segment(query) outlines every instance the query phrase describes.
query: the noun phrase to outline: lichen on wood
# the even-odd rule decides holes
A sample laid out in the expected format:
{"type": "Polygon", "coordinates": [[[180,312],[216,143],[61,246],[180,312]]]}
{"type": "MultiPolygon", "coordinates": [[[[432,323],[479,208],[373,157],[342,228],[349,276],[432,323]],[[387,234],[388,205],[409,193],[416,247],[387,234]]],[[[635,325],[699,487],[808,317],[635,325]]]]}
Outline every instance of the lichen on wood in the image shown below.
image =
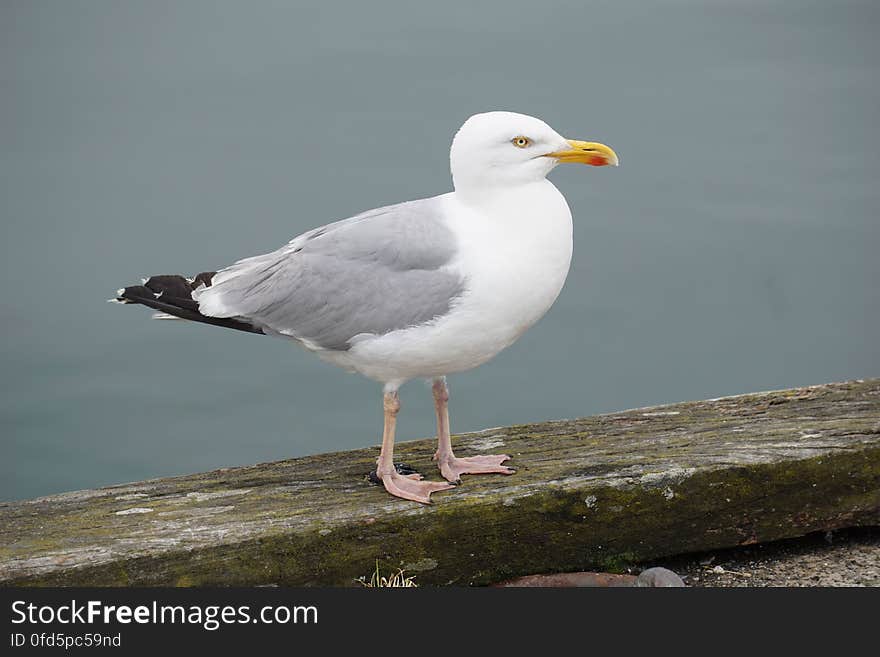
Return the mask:
{"type": "MultiPolygon", "coordinates": [[[[671,555],[798,536],[813,531],[880,522],[880,379],[832,384],[635,410],[586,418],[498,428],[455,437],[456,452],[464,456],[489,449],[510,454],[517,473],[511,476],[467,476],[456,490],[435,495],[430,508],[390,497],[365,477],[375,464],[376,448],[326,454],[0,504],[0,585],[350,585],[379,566],[384,572],[402,568],[422,586],[486,584],[537,573],[573,571],[619,571],[632,563],[671,555]]],[[[396,456],[431,478],[439,478],[431,461],[433,441],[400,442],[396,456]]]]}

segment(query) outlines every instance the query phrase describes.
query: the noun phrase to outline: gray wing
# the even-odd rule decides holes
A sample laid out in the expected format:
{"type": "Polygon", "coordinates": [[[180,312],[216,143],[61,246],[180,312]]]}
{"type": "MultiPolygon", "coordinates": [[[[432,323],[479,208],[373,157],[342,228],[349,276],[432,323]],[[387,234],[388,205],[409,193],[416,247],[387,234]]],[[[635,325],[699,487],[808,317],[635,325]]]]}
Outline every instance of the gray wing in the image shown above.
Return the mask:
{"type": "Polygon", "coordinates": [[[332,350],[347,350],[353,337],[363,334],[380,334],[425,323],[448,312],[454,299],[462,293],[465,281],[448,267],[457,249],[455,237],[442,220],[440,204],[436,197],[381,208],[304,233],[276,252],[245,259],[215,274],[211,287],[204,287],[193,292],[201,313],[214,317],[239,317],[270,331],[300,339],[313,347],[332,350]]]}

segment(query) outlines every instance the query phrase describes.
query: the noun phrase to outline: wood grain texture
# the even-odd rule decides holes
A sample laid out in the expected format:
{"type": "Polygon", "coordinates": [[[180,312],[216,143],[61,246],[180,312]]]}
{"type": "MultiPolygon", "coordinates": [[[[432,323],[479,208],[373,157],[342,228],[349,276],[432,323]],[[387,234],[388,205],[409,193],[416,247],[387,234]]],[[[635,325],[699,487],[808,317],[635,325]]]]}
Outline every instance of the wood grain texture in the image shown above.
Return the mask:
{"type": "MultiPolygon", "coordinates": [[[[500,451],[511,455],[515,476],[467,476],[456,490],[436,495],[431,507],[392,498],[364,476],[375,466],[376,447],[63,494],[27,501],[0,504],[0,585],[350,585],[379,566],[385,572],[402,566],[422,584],[485,584],[537,573],[619,569],[630,563],[658,557],[797,536],[816,530],[880,523],[880,379],[833,384],[642,409],[580,419],[490,429],[453,438],[459,456],[500,451]]],[[[416,467],[430,479],[440,479],[431,461],[434,441],[400,442],[396,459],[416,467]]]]}

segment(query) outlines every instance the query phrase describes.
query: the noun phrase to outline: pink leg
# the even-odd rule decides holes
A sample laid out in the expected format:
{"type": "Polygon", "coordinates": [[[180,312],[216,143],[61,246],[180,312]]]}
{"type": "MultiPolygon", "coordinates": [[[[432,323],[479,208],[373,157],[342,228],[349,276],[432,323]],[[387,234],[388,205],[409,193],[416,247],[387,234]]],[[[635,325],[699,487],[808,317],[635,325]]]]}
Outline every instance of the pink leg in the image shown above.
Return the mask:
{"type": "Polygon", "coordinates": [[[455,488],[446,482],[423,482],[421,474],[402,475],[396,472],[393,462],[393,447],[396,424],[396,419],[400,406],[398,394],[394,391],[384,393],[384,426],[382,446],[377,463],[377,475],[383,482],[385,489],[392,495],[429,505],[431,493],[455,488]]]}
{"type": "Polygon", "coordinates": [[[507,455],[484,455],[462,458],[456,457],[452,450],[448,410],[448,391],[445,380],[441,377],[434,380],[432,388],[437,416],[438,432],[438,449],[434,456],[444,478],[451,482],[459,482],[461,474],[480,474],[489,473],[512,474],[516,471],[501,464],[511,458],[507,455]]]}

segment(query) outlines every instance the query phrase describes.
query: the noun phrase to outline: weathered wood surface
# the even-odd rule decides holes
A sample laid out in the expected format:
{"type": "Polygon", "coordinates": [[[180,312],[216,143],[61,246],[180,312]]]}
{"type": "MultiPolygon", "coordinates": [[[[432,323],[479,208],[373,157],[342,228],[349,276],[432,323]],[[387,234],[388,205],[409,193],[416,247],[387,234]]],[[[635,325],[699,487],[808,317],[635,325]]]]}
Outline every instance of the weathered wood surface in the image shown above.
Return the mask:
{"type": "MultiPolygon", "coordinates": [[[[456,490],[435,495],[432,507],[391,498],[364,479],[376,456],[376,448],[330,454],[57,495],[29,501],[0,504],[0,583],[33,585],[348,585],[373,571],[377,560],[384,573],[402,566],[422,584],[484,584],[541,572],[614,570],[626,564],[667,555],[791,537],[817,530],[880,523],[880,380],[842,383],[650,408],[580,419],[492,429],[456,437],[459,455],[490,451],[511,453],[517,475],[468,477],[456,490]]],[[[401,442],[397,457],[433,479],[440,478],[432,465],[433,441],[401,442]]]]}

